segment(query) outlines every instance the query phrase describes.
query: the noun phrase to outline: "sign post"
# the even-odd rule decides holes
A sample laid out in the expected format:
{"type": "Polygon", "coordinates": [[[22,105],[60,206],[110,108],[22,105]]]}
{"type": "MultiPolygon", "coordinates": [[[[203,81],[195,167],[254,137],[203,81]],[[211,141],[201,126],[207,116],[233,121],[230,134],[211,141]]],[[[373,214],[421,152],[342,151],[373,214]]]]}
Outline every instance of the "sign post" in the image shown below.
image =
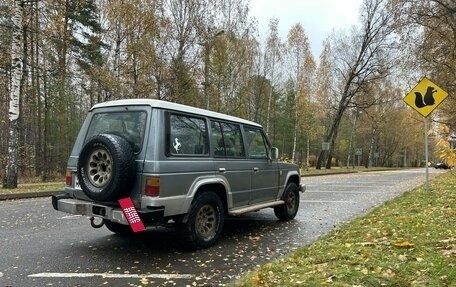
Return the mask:
{"type": "Polygon", "coordinates": [[[425,152],[426,170],[426,175],[425,190],[428,191],[429,189],[429,161],[428,142],[428,119],[426,116],[424,119],[425,145],[425,152]]]}
{"type": "Polygon", "coordinates": [[[355,150],[355,154],[357,157],[357,162],[358,162],[357,166],[359,166],[362,164],[360,163],[362,152],[362,148],[356,148],[355,150]]]}
{"type": "Polygon", "coordinates": [[[427,78],[423,77],[419,83],[405,96],[403,100],[407,104],[419,113],[424,117],[425,141],[426,181],[425,187],[428,192],[429,189],[429,165],[428,142],[428,117],[437,106],[446,99],[449,94],[439,87],[427,78]]]}

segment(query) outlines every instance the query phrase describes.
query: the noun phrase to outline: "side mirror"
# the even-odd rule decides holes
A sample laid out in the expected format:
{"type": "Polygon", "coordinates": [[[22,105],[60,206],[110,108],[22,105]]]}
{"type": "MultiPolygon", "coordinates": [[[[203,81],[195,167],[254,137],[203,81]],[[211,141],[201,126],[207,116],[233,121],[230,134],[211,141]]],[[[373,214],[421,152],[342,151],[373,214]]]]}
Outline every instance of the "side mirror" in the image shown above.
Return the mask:
{"type": "Polygon", "coordinates": [[[272,147],[270,151],[271,159],[272,160],[274,161],[279,159],[278,158],[279,153],[278,148],[274,147],[272,147]]]}

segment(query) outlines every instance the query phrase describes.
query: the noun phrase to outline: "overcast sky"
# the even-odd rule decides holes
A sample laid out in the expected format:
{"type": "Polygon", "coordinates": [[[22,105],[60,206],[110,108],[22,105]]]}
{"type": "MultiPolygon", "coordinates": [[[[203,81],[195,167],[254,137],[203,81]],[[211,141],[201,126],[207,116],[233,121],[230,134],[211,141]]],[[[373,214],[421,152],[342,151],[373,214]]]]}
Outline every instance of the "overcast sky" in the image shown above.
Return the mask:
{"type": "Polygon", "coordinates": [[[309,39],[314,57],[318,61],[322,48],[322,42],[333,30],[348,29],[353,25],[358,24],[359,11],[361,0],[251,0],[250,4],[251,10],[250,15],[256,18],[259,23],[260,36],[263,40],[267,33],[269,20],[274,17],[279,19],[279,31],[283,41],[285,41],[289,30],[296,23],[301,23],[309,39]]]}

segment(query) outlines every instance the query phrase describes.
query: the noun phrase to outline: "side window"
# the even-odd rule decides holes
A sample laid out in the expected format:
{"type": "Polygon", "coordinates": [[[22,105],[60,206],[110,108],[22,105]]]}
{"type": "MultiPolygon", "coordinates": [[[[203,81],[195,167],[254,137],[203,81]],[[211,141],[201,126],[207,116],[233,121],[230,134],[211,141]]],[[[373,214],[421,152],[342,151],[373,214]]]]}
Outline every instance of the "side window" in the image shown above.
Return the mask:
{"type": "Polygon", "coordinates": [[[244,148],[241,131],[239,125],[213,121],[211,123],[212,136],[212,140],[214,147],[214,155],[224,157],[245,157],[245,153],[244,148]]]}
{"type": "Polygon", "coordinates": [[[249,156],[251,158],[267,158],[268,154],[267,143],[260,129],[257,129],[249,127],[244,127],[245,132],[246,136],[246,140],[249,156]]]}
{"type": "Polygon", "coordinates": [[[213,143],[214,155],[217,156],[225,156],[225,148],[223,143],[223,139],[221,127],[219,122],[217,122],[211,121],[212,142],[213,143]]]}
{"type": "Polygon", "coordinates": [[[175,155],[204,156],[209,156],[208,139],[208,133],[205,120],[201,118],[193,117],[185,115],[170,114],[169,119],[169,134],[170,136],[167,149],[168,154],[175,155]]]}

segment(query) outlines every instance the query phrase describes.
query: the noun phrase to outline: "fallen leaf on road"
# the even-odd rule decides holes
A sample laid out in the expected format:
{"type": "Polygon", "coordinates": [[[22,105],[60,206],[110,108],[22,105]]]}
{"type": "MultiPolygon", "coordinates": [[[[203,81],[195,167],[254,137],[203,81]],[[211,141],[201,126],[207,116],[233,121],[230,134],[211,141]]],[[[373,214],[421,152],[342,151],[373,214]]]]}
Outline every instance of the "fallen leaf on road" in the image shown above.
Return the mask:
{"type": "Polygon", "coordinates": [[[147,285],[149,284],[149,280],[147,278],[143,278],[140,280],[141,284],[146,285],[147,285]]]}

